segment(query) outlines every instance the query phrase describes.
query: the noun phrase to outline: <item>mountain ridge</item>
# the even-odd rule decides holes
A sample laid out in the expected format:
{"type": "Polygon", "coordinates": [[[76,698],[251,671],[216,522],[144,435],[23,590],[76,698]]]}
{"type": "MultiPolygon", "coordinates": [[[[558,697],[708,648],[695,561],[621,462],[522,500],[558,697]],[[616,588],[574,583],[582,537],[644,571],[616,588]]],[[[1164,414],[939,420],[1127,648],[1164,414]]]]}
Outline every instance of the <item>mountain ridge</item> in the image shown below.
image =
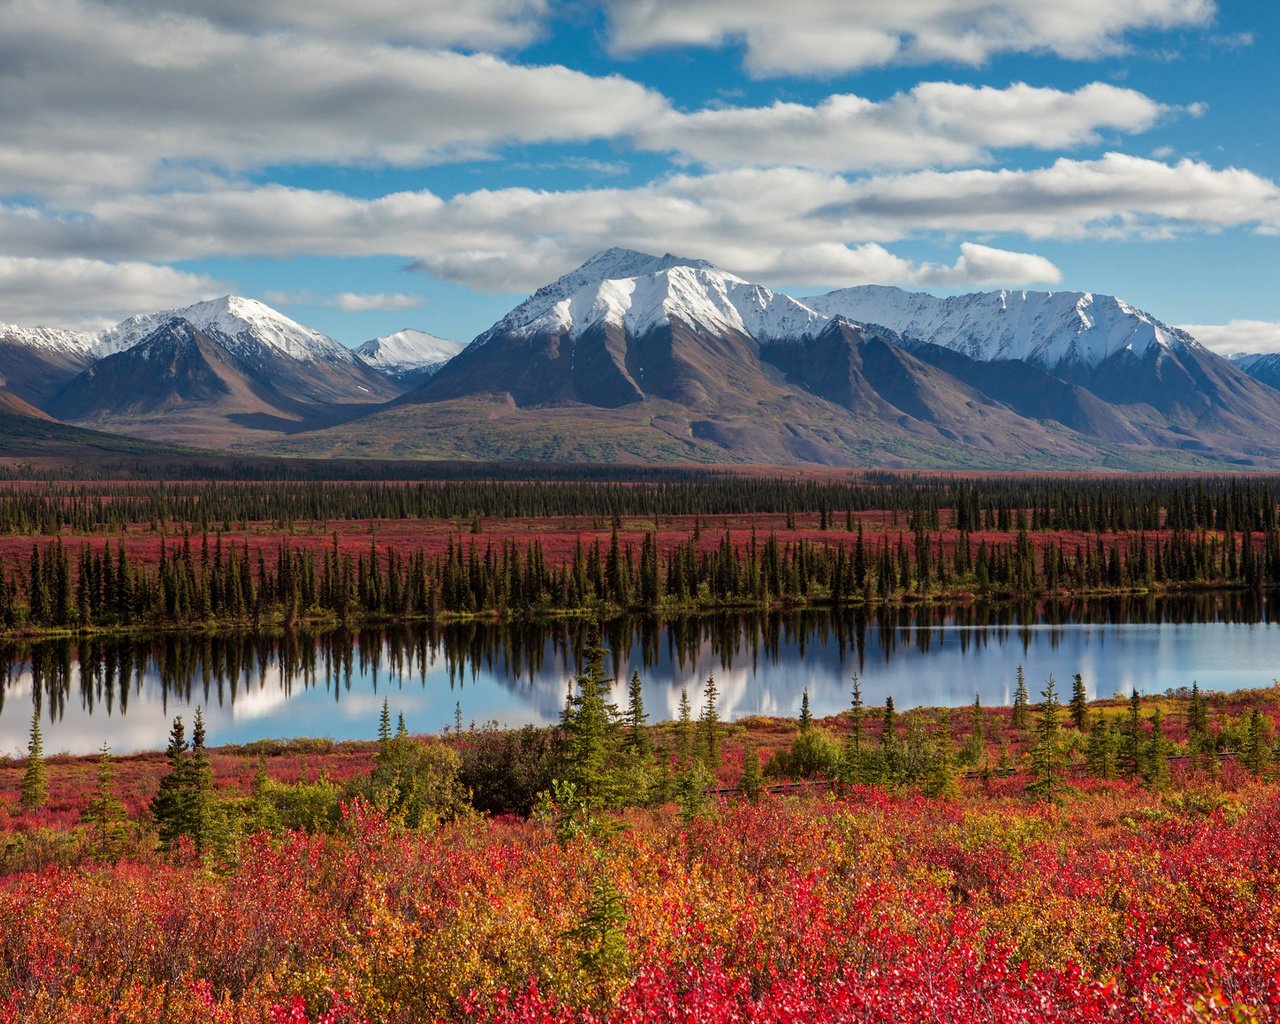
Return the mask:
{"type": "Polygon", "coordinates": [[[200,322],[155,313],[135,317],[102,334],[103,348],[133,340],[133,346],[98,358],[53,408],[82,422],[158,437],[224,442],[244,451],[370,456],[791,462],[795,463],[996,466],[1280,466],[1280,394],[1170,325],[1117,297],[1090,292],[1001,290],[942,298],[885,286],[863,286],[800,299],[742,279],[703,260],[617,248],[600,252],[523,300],[465,347],[410,329],[367,342],[354,352],[253,300],[228,297],[186,307],[200,322]],[[185,340],[153,335],[177,320],[190,329],[185,340]],[[129,391],[130,383],[155,398],[151,408],[129,391]],[[218,419],[209,408],[219,402],[236,407],[218,419]],[[103,408],[109,393],[131,411],[103,408]]]}

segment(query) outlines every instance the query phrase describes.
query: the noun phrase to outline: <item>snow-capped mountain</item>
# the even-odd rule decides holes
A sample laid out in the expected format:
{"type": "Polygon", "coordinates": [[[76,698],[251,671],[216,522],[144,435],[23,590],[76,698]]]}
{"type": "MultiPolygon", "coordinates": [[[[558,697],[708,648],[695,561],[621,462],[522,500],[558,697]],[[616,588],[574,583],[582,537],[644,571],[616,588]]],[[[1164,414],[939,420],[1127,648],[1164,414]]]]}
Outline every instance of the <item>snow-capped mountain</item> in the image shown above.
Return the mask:
{"type": "Polygon", "coordinates": [[[942,298],[885,286],[859,286],[808,298],[803,301],[822,313],[889,328],[911,342],[924,342],[952,349],[980,362],[1013,359],[1052,369],[1068,364],[1092,368],[1125,351],[1143,360],[1150,351],[1174,351],[1200,346],[1191,336],[1112,296],[1080,292],[993,291],[942,298]]]}
{"type": "Polygon", "coordinates": [[[465,347],[463,344],[414,329],[404,329],[391,335],[366,341],[355,349],[356,355],[371,367],[400,382],[420,383],[433,374],[465,347]]]}
{"type": "Polygon", "coordinates": [[[1196,342],[1191,336],[1112,296],[1080,292],[1001,291],[943,298],[886,287],[859,287],[802,300],[753,284],[700,260],[614,249],[603,252],[521,302],[423,385],[343,435],[354,450],[373,451],[389,437],[447,437],[452,450],[476,453],[512,450],[523,457],[707,459],[714,458],[875,464],[929,451],[938,464],[1016,465],[1021,458],[1049,465],[1201,465],[1224,459],[1239,465],[1280,465],[1280,397],[1196,342]],[[485,427],[476,426],[477,402],[482,404],[485,427]]]}
{"type": "Polygon", "coordinates": [[[353,408],[387,402],[404,389],[366,364],[341,344],[254,300],[229,296],[179,309],[136,316],[98,334],[90,364],[48,396],[42,407],[68,422],[150,438],[222,447],[274,433],[296,431],[354,414],[353,408]]]}
{"type": "Polygon", "coordinates": [[[1253,378],[1273,388],[1280,389],[1280,353],[1238,353],[1229,357],[1229,361],[1236,367],[1253,378]]]}
{"type": "Polygon", "coordinates": [[[657,257],[624,249],[610,249],[590,259],[580,267],[538,291],[483,334],[473,344],[483,345],[496,336],[566,335],[576,339],[600,323],[622,327],[636,338],[675,320],[689,327],[720,334],[731,331],[761,340],[806,337],[819,330],[827,318],[792,298],[729,274],[706,261],[666,255],[657,257]]]}
{"type": "Polygon", "coordinates": [[[127,350],[154,332],[156,328],[174,319],[183,319],[236,354],[247,355],[264,346],[275,354],[300,362],[321,361],[350,364],[354,362],[352,351],[324,334],[304,326],[257,300],[230,295],[181,308],[137,315],[99,333],[92,351],[99,358],[127,350]]]}
{"type": "Polygon", "coordinates": [[[0,340],[7,343],[24,346],[33,349],[86,356],[91,354],[98,340],[97,334],[92,332],[62,329],[40,326],[30,327],[8,324],[0,324],[0,340]]]}
{"type": "Polygon", "coordinates": [[[209,447],[248,445],[256,451],[395,457],[543,458],[1018,467],[1137,467],[1280,466],[1280,393],[1249,376],[1280,378],[1280,355],[1225,361],[1181,331],[1115,297],[1091,293],[1002,291],[942,298],[886,287],[858,287],[801,300],[744,280],[703,260],[611,248],[534,293],[466,347],[411,329],[367,342],[356,353],[258,302],[233,296],[133,318],[99,333],[7,328],[0,342],[0,390],[78,424],[209,447]]]}

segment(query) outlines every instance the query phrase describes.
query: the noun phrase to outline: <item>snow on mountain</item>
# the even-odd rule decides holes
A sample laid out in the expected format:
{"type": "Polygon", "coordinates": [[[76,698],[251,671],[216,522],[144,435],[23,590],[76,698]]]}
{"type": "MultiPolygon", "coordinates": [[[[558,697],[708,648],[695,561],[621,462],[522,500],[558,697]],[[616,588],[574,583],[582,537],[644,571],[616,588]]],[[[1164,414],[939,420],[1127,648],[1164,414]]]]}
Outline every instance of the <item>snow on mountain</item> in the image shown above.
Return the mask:
{"type": "Polygon", "coordinates": [[[90,354],[97,342],[97,335],[91,332],[59,329],[40,326],[34,327],[0,324],[0,340],[39,349],[82,356],[86,356],[90,354]]]}
{"type": "Polygon", "coordinates": [[[353,363],[355,358],[349,349],[323,334],[300,324],[259,301],[236,296],[225,296],[218,299],[200,302],[184,308],[137,315],[99,333],[91,354],[99,358],[129,349],[144,339],[159,327],[173,319],[184,319],[237,354],[250,356],[256,347],[263,346],[297,362],[353,363]]]}
{"type": "Polygon", "coordinates": [[[414,329],[405,329],[388,336],[367,341],[355,349],[356,355],[372,367],[392,376],[431,371],[440,367],[466,346],[458,342],[442,338],[414,329]]]}
{"type": "Polygon", "coordinates": [[[1230,355],[1228,358],[1231,363],[1246,372],[1262,366],[1273,367],[1280,367],[1280,353],[1253,353],[1241,352],[1230,355]]]}
{"type": "Polygon", "coordinates": [[[710,262],[666,255],[658,257],[623,249],[610,249],[593,257],[580,267],[538,291],[477,339],[476,346],[504,333],[524,336],[565,333],[575,338],[602,321],[623,327],[637,337],[675,319],[689,326],[718,333],[731,330],[762,340],[801,338],[815,333],[828,318],[790,297],[750,283],[715,267],[710,262]]]}
{"type": "Polygon", "coordinates": [[[1168,350],[1183,346],[1201,347],[1188,333],[1170,326],[1112,296],[1076,292],[995,291],[942,298],[885,286],[858,286],[803,300],[820,313],[890,328],[912,341],[928,342],[958,351],[977,360],[1018,359],[1048,368],[1071,363],[1093,367],[1123,350],[1142,358],[1150,349],[1168,350]]]}
{"type": "Polygon", "coordinates": [[[1272,352],[1270,353],[1237,353],[1230,356],[1229,360],[1235,367],[1254,379],[1273,388],[1280,389],[1280,353],[1272,352]]]}

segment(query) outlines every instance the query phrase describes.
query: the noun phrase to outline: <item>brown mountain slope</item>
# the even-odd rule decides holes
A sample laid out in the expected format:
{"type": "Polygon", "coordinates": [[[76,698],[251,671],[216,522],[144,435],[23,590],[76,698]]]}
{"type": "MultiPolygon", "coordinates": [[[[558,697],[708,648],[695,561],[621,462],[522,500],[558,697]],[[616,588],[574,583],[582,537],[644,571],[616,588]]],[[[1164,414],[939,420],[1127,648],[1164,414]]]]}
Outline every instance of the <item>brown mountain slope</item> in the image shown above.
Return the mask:
{"type": "MultiPolygon", "coordinates": [[[[217,448],[330,424],[365,411],[364,405],[337,405],[335,391],[349,400],[352,388],[333,384],[326,366],[308,366],[268,352],[253,352],[251,358],[230,349],[180,317],[162,324],[136,346],[98,361],[67,384],[46,405],[59,418],[79,425],[146,438],[217,448]]],[[[370,371],[370,406],[396,393],[396,387],[370,371]]]]}
{"type": "Polygon", "coordinates": [[[527,458],[561,460],[692,461],[846,464],[996,465],[1014,467],[1054,461],[1082,466],[1099,457],[1090,444],[1068,432],[1030,421],[901,349],[842,324],[815,342],[762,347],[743,334],[707,335],[675,321],[634,339],[619,326],[591,328],[575,341],[566,337],[497,337],[460,355],[427,385],[359,421],[291,437],[275,448],[293,453],[403,457],[527,458]]]}
{"type": "Polygon", "coordinates": [[[87,356],[72,351],[40,347],[22,343],[6,335],[0,335],[0,383],[16,396],[38,407],[88,366],[90,361],[87,356]]]}
{"type": "Polygon", "coordinates": [[[11,415],[52,422],[53,418],[18,396],[6,388],[0,386],[0,413],[11,415]]]}

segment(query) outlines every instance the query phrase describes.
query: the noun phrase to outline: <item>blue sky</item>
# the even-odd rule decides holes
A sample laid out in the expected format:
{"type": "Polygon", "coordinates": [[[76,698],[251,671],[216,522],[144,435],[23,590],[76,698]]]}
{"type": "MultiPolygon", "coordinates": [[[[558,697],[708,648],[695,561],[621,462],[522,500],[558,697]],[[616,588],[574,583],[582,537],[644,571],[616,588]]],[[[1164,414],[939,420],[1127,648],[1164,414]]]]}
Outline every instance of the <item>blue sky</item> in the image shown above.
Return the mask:
{"type": "Polygon", "coordinates": [[[611,244],[708,258],[745,278],[801,293],[862,282],[942,292],[1018,287],[1114,292],[1221,349],[1280,349],[1280,131],[1274,58],[1280,15],[1270,2],[1194,0],[605,0],[363,0],[0,0],[0,321],[86,327],[231,291],[260,298],[349,344],[409,326],[468,341],[527,293],[611,244]]]}

